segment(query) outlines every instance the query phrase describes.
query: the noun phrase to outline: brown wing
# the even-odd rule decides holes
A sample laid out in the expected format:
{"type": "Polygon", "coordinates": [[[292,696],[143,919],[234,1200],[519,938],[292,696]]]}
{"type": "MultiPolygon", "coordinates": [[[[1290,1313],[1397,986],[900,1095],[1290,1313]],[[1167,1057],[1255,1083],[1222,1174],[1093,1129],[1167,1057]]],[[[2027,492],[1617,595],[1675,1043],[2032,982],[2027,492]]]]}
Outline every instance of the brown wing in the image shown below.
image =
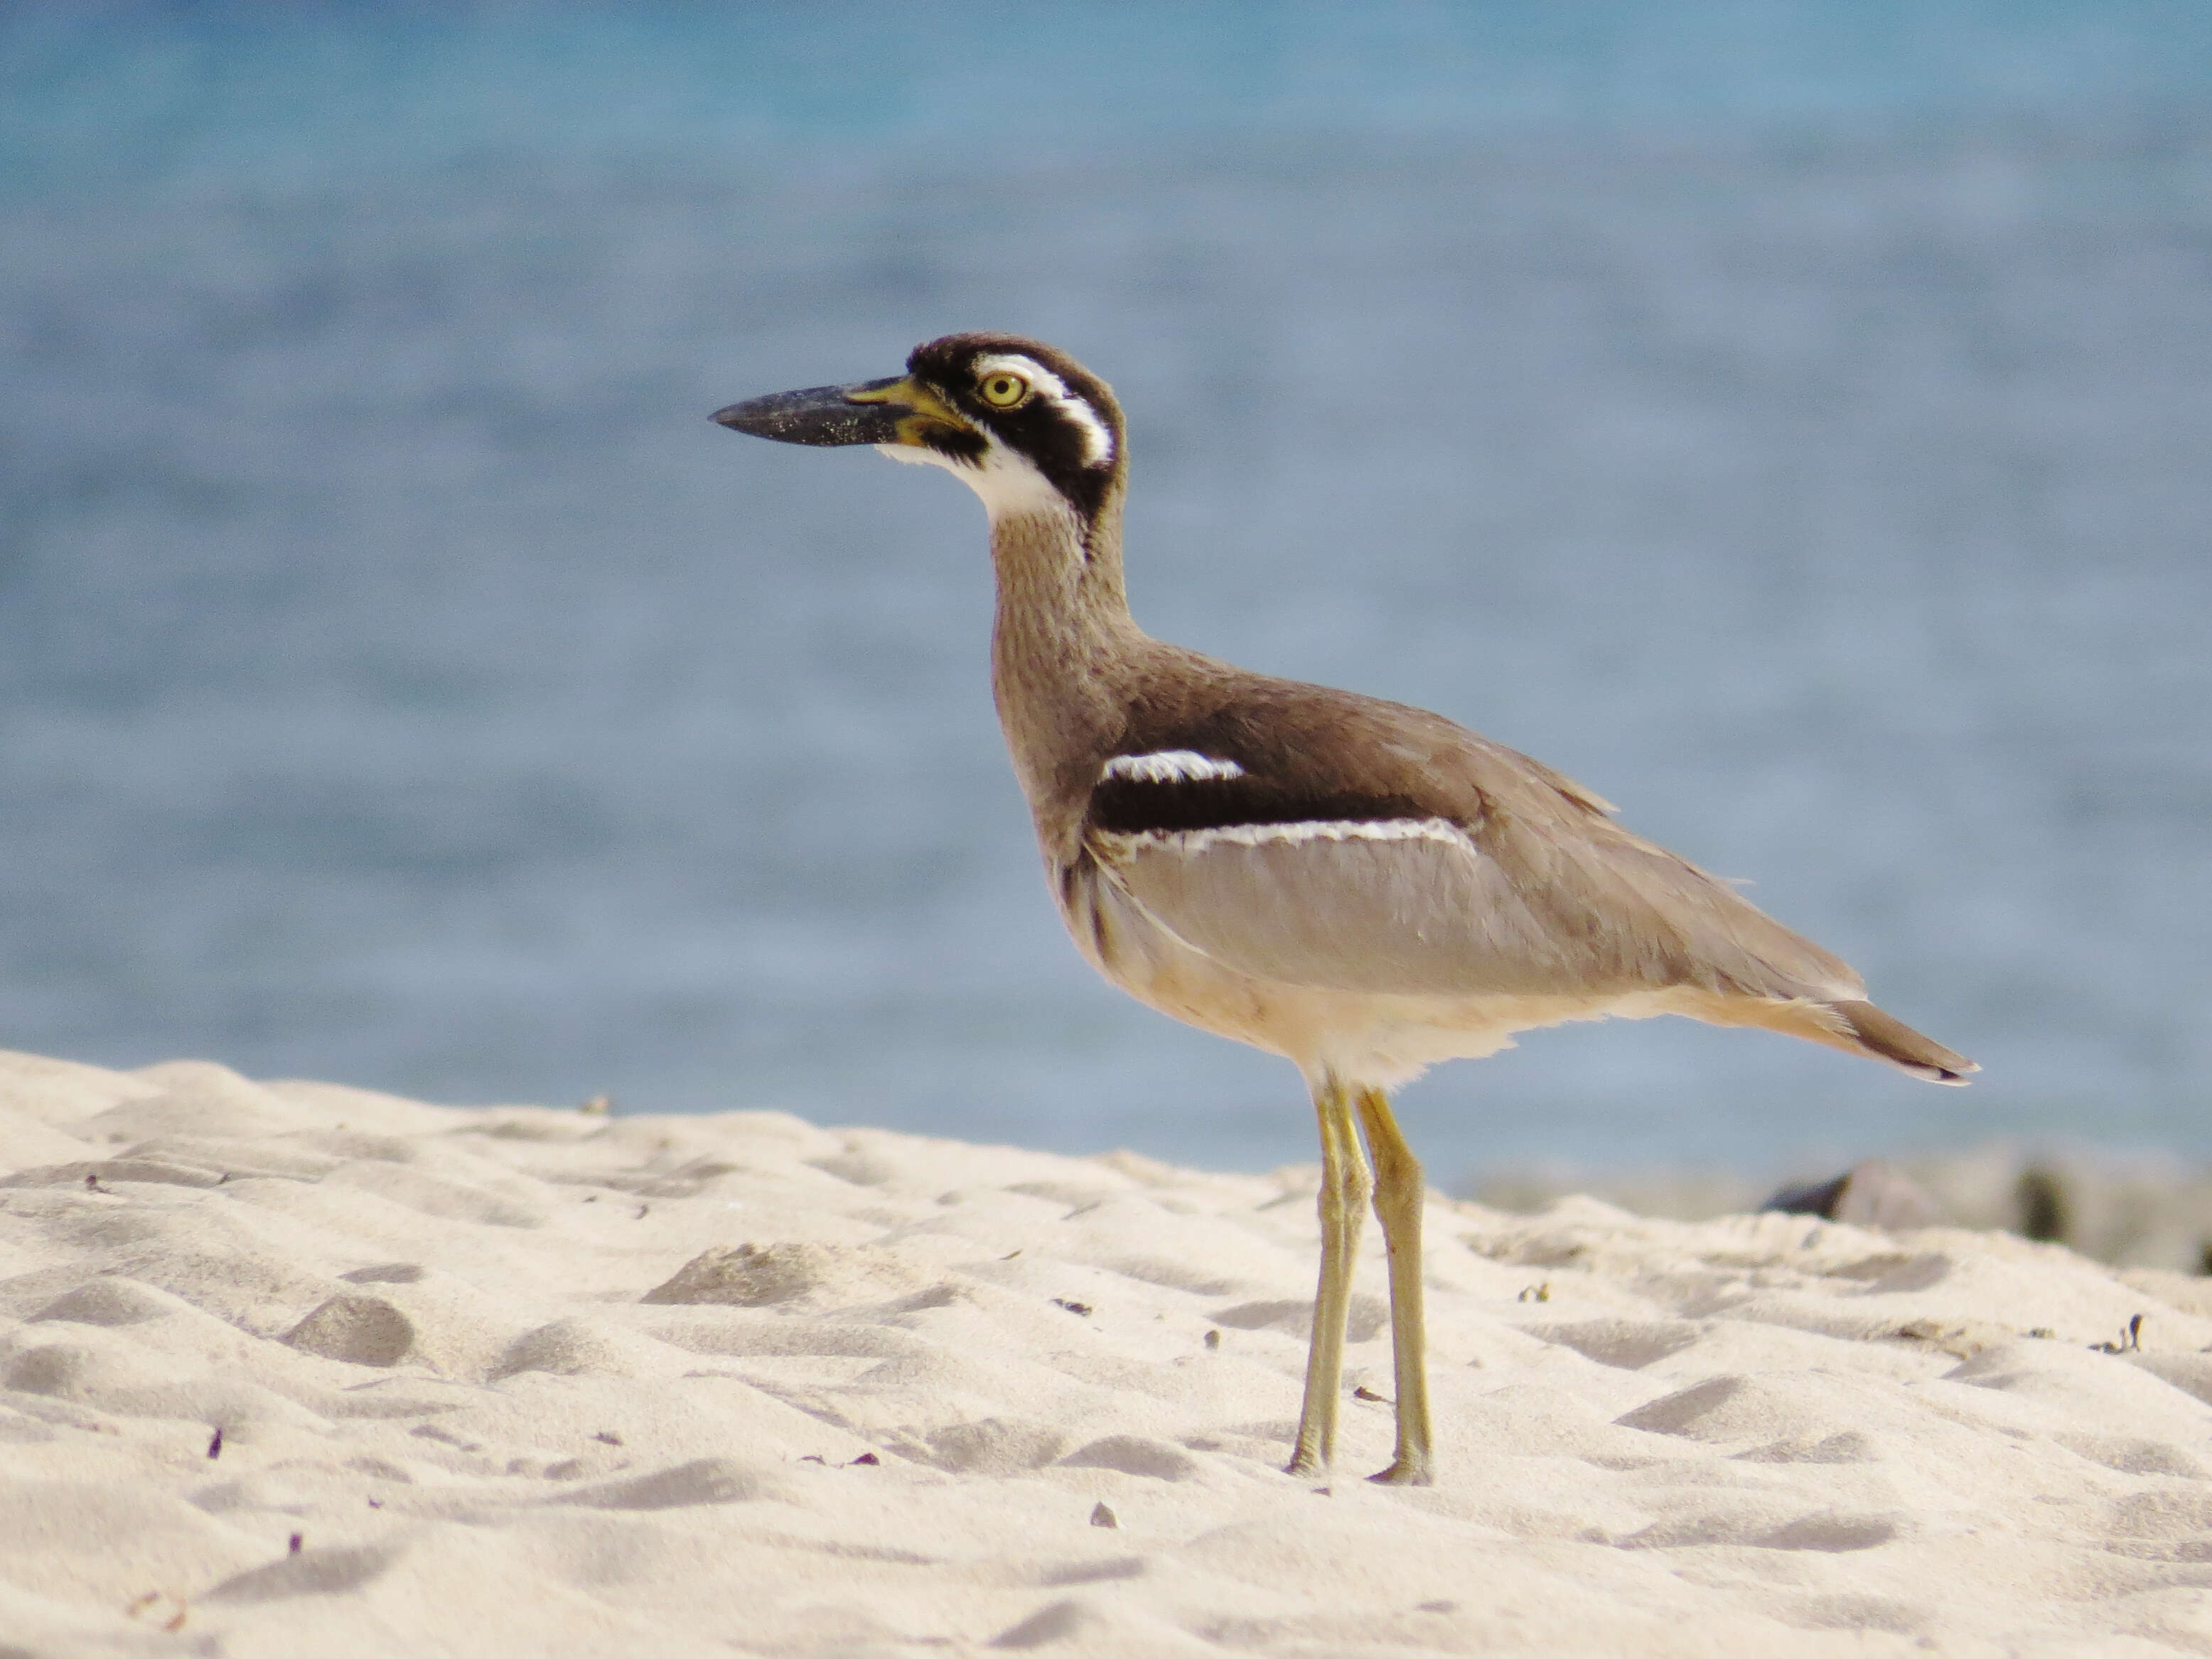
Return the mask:
{"type": "Polygon", "coordinates": [[[1863,985],[1844,963],[1764,915],[1724,884],[1611,823],[1601,799],[1540,763],[1424,711],[1323,688],[1269,681],[1221,668],[1210,678],[1177,676],[1178,707],[1137,708],[1117,754],[1105,762],[1085,821],[1086,844],[1115,884],[1170,933],[1231,967],[1282,982],[1340,989],[1440,994],[1583,994],[1682,987],[1763,998],[1856,999],[1863,985]]]}

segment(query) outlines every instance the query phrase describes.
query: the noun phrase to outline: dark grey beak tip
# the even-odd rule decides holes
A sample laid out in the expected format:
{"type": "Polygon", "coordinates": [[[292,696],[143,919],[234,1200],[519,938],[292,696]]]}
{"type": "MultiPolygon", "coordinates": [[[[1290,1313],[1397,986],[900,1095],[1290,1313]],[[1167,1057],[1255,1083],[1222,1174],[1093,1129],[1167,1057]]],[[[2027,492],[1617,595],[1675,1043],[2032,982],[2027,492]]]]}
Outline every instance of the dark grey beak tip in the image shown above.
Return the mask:
{"type": "Polygon", "coordinates": [[[897,422],[912,410],[896,404],[851,402],[848,392],[872,390],[890,381],[850,386],[824,386],[769,394],[724,407],[710,417],[717,423],[737,431],[784,442],[826,447],[896,442],[897,422]]]}

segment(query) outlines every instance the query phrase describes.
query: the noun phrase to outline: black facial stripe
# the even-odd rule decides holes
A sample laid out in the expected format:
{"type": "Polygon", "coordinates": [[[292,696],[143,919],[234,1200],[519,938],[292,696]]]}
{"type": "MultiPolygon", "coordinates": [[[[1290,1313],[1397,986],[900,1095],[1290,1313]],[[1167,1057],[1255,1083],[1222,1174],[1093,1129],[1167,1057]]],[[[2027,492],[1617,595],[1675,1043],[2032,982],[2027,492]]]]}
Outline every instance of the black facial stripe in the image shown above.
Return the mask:
{"type": "Polygon", "coordinates": [[[952,428],[933,422],[921,428],[920,438],[922,444],[957,461],[970,465],[979,465],[988,448],[988,441],[981,434],[966,428],[952,428]]]}
{"type": "Polygon", "coordinates": [[[1091,436],[1071,416],[1042,395],[1036,395],[1012,410],[995,410],[983,405],[976,410],[979,418],[989,425],[1006,446],[1027,459],[1086,519],[1096,513],[1112,474],[1111,464],[1094,466],[1087,463],[1091,436]]]}
{"type": "Polygon", "coordinates": [[[952,406],[1030,463],[1086,520],[1097,516],[1116,472],[1122,441],[1121,416],[1109,391],[1065,355],[1041,343],[1004,335],[963,333],[926,343],[910,356],[908,368],[952,406]],[[994,408],[980,396],[979,360],[1000,356],[1023,356],[1059,379],[1070,398],[1081,401],[1111,437],[1111,447],[1103,464],[1093,465],[1087,461],[1094,438],[1050,398],[1037,391],[1012,410],[994,408]]]}

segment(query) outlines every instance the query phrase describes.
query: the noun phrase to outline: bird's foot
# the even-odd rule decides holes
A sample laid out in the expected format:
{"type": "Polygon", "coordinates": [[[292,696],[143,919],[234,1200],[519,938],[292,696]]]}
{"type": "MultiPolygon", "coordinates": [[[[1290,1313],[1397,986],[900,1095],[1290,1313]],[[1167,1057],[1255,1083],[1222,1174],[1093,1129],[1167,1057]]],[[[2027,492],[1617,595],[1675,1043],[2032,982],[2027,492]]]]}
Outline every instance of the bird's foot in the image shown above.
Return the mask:
{"type": "Polygon", "coordinates": [[[1432,1475],[1426,1460],[1412,1461],[1401,1456],[1385,1469],[1368,1477],[1370,1482],[1382,1485],[1425,1486],[1432,1484],[1432,1475]]]}

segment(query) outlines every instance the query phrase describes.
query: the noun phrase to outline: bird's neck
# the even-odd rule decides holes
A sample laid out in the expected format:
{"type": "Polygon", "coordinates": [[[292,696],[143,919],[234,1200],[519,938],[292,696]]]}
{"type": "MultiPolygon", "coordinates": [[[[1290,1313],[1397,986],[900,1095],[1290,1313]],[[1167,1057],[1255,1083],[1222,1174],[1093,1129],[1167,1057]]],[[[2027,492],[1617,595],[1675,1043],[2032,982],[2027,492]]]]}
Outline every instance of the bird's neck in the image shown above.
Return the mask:
{"type": "Polygon", "coordinates": [[[1103,758],[1111,752],[1123,722],[1128,666],[1145,638],[1129,614],[1123,580],[1119,499],[1110,499],[1097,519],[1086,522],[1072,510],[1056,506],[993,515],[991,543],[998,591],[993,638],[993,688],[1000,719],[1017,771],[1049,852],[1069,836],[1103,758]]]}

